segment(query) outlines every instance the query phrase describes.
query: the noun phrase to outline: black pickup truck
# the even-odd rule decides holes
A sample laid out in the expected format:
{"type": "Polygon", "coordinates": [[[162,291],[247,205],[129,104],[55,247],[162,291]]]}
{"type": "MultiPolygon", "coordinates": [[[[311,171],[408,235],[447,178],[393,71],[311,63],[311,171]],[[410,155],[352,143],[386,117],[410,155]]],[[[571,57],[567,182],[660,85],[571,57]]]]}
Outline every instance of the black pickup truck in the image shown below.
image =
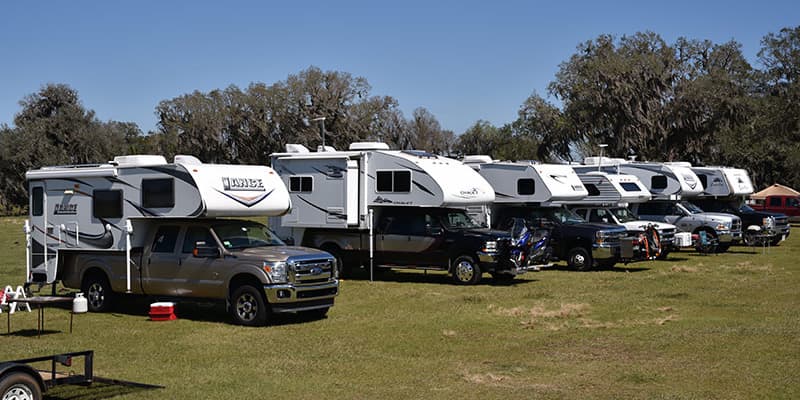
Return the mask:
{"type": "Polygon", "coordinates": [[[570,268],[586,271],[598,266],[605,267],[611,267],[619,260],[621,239],[627,236],[627,230],[622,226],[599,223],[589,223],[565,207],[545,207],[521,205],[505,206],[495,204],[492,213],[492,226],[503,230],[513,218],[524,218],[533,226],[550,227],[552,231],[550,244],[553,250],[553,256],[558,259],[565,260],[570,268]]]}
{"type": "Polygon", "coordinates": [[[788,237],[790,232],[790,228],[789,219],[787,215],[780,213],[765,211],[759,211],[755,210],[740,200],[736,199],[724,199],[705,198],[692,200],[693,203],[705,211],[726,213],[738,216],[742,222],[743,240],[745,244],[751,245],[755,244],[752,234],[747,227],[756,226],[760,228],[760,234],[765,234],[769,236],[770,245],[774,246],[777,245],[788,237]]]}
{"type": "MultiPolygon", "coordinates": [[[[526,267],[515,268],[508,257],[510,238],[509,232],[492,230],[476,222],[462,209],[425,207],[388,206],[375,208],[374,248],[373,259],[374,266],[382,268],[423,269],[448,271],[456,284],[475,284],[479,282],[483,273],[489,272],[496,280],[506,280],[527,271],[526,267]]],[[[337,257],[345,275],[350,274],[353,266],[369,266],[369,232],[334,229],[307,229],[302,245],[323,249],[337,257]]]]}

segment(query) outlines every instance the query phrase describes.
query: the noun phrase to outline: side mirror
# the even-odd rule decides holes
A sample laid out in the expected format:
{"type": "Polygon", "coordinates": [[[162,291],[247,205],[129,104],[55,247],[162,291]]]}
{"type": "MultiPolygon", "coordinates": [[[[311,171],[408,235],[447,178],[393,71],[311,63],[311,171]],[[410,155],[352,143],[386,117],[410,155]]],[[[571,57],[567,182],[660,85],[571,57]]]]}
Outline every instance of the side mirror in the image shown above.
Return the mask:
{"type": "Polygon", "coordinates": [[[219,248],[215,246],[207,246],[205,242],[197,242],[195,247],[193,250],[193,256],[200,258],[217,258],[221,257],[221,253],[219,248]]]}

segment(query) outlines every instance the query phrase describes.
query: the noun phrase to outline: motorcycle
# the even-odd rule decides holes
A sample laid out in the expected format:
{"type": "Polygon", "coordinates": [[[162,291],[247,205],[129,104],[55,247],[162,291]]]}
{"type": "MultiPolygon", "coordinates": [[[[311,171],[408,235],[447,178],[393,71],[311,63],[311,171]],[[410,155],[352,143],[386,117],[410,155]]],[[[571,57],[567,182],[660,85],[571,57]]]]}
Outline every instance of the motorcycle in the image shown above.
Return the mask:
{"type": "Polygon", "coordinates": [[[649,224],[641,227],[645,230],[639,235],[639,247],[646,260],[652,260],[656,259],[661,255],[662,249],[660,241],[660,236],[654,224],[649,224]]]}
{"type": "Polygon", "coordinates": [[[548,262],[551,258],[552,254],[552,249],[550,245],[551,230],[544,227],[540,223],[540,228],[534,229],[522,218],[514,218],[510,228],[512,239],[509,255],[512,263],[518,269],[527,269],[538,270],[543,267],[549,266],[548,262]]]}

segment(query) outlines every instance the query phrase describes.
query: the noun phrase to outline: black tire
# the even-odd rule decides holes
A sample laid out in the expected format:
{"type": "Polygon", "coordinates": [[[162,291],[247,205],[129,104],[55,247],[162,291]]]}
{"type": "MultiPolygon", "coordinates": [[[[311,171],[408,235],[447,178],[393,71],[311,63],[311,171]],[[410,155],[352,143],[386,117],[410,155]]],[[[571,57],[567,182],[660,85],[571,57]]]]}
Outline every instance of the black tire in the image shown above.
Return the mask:
{"type": "Polygon", "coordinates": [[[245,284],[236,288],[233,292],[230,302],[231,306],[230,309],[233,320],[237,324],[247,326],[261,326],[266,325],[269,313],[269,311],[265,297],[261,290],[249,284],[245,284]]]}
{"type": "Polygon", "coordinates": [[[481,279],[482,272],[477,264],[472,257],[464,255],[456,258],[452,266],[452,272],[451,270],[452,277],[455,283],[463,285],[473,285],[478,283],[481,279]]]}
{"type": "Polygon", "coordinates": [[[777,246],[783,241],[781,236],[779,236],[776,238],[771,240],[770,243],[771,246],[777,246]]]}
{"type": "Polygon", "coordinates": [[[662,251],[656,258],[658,260],[666,260],[671,250],[665,250],[667,249],[663,250],[662,251]]]}
{"type": "Polygon", "coordinates": [[[340,248],[333,244],[326,244],[321,247],[321,250],[325,251],[331,254],[335,258],[338,271],[338,277],[340,278],[347,277],[351,276],[352,272],[349,268],[345,266],[344,260],[342,256],[342,252],[340,248]]]}
{"type": "Polygon", "coordinates": [[[0,399],[23,399],[42,400],[42,390],[35,378],[28,373],[22,372],[12,372],[4,377],[0,382],[0,399]]]}
{"type": "Polygon", "coordinates": [[[111,309],[114,303],[115,295],[107,278],[103,273],[96,272],[90,274],[84,278],[81,289],[87,299],[87,307],[89,312],[105,312],[111,309]]]}
{"type": "Polygon", "coordinates": [[[724,253],[724,252],[728,251],[731,246],[731,243],[727,243],[725,244],[718,244],[715,251],[718,253],[724,253]]]}
{"type": "Polygon", "coordinates": [[[575,269],[579,271],[586,271],[591,270],[594,266],[592,257],[589,251],[582,247],[575,247],[569,250],[567,259],[567,263],[569,268],[575,269]]]}

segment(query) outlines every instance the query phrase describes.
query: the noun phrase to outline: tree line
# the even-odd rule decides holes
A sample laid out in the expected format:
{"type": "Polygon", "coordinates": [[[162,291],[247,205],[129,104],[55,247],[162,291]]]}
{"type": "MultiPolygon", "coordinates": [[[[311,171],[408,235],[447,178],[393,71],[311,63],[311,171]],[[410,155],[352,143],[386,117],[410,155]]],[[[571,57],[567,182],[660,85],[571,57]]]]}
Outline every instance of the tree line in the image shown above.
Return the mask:
{"type": "Polygon", "coordinates": [[[777,181],[800,188],[800,26],[765,35],[761,42],[757,69],[746,60],[737,41],[721,43],[680,38],[670,45],[654,32],[641,32],[628,36],[602,35],[580,44],[573,55],[562,64],[546,91],[559,105],[534,92],[519,108],[517,119],[497,127],[481,119],[460,135],[442,128],[436,117],[425,108],[418,108],[407,118],[394,97],[373,95],[367,79],[344,72],[309,68],[273,84],[256,82],[243,89],[235,86],[204,92],[197,91],[162,101],[155,107],[158,128],[145,134],[134,122],[102,121],[81,103],[77,91],[64,84],[49,84],[22,99],[12,127],[0,125],[0,213],[21,213],[28,203],[24,171],[48,165],[100,163],[122,154],[161,154],[170,159],[176,154],[193,154],[205,162],[266,164],[270,153],[282,151],[285,143],[301,143],[313,149],[322,143],[318,121],[324,118],[326,144],[342,150],[354,141],[382,141],[397,149],[422,149],[445,155],[485,154],[505,160],[536,159],[548,162],[578,161],[597,152],[597,144],[608,144],[607,155],[618,157],[636,156],[639,160],[666,161],[683,160],[699,165],[730,165],[746,168],[759,188],[777,181]]]}

